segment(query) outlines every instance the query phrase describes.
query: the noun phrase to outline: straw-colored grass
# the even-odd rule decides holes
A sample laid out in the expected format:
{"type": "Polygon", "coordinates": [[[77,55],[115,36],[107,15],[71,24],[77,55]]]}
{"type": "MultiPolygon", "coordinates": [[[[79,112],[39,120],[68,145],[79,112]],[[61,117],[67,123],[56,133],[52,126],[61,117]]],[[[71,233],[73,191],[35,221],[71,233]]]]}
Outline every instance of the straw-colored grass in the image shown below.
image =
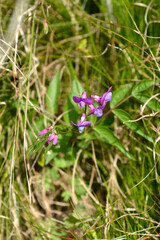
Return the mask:
{"type": "Polygon", "coordinates": [[[159,94],[160,81],[159,76],[159,8],[160,4],[158,0],[144,1],[125,0],[117,1],[68,0],[48,1],[22,1],[16,0],[15,4],[2,0],[0,4],[1,15],[0,34],[0,133],[0,240],[19,239],[52,239],[56,240],[65,239],[117,239],[159,239],[159,171],[159,115],[160,111],[159,94]],[[83,111],[72,101],[72,96],[80,96],[83,90],[87,91],[87,95],[95,94],[99,96],[103,95],[111,85],[112,99],[107,104],[100,119],[92,115],[89,119],[92,123],[91,127],[86,128],[81,135],[69,121],[78,122],[83,111]],[[57,145],[47,144],[48,133],[37,138],[38,133],[43,129],[52,125],[58,136],[58,141],[57,145]]]}

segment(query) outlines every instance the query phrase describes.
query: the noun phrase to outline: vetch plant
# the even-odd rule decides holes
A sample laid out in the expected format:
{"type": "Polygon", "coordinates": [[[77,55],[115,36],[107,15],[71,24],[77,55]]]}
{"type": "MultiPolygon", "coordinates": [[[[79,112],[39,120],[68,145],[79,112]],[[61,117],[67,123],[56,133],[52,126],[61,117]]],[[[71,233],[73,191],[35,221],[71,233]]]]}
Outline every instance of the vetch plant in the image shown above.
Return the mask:
{"type": "Polygon", "coordinates": [[[81,117],[80,123],[78,124],[76,124],[71,121],[71,125],[72,124],[76,126],[78,126],[79,132],[82,133],[85,127],[89,126],[90,124],[91,126],[91,122],[87,121],[86,120],[86,115],[84,112],[81,117]]]}
{"type": "Polygon", "coordinates": [[[112,87],[110,87],[106,93],[104,93],[102,97],[95,95],[91,95],[92,98],[100,104],[102,105],[103,104],[111,100],[112,95],[112,91],[111,93],[110,91],[112,87]]]}
{"type": "Polygon", "coordinates": [[[102,106],[98,106],[96,109],[93,105],[88,105],[88,106],[90,110],[90,114],[89,112],[88,116],[93,115],[91,114],[98,116],[96,117],[101,117],[103,115],[103,111],[102,111],[106,105],[105,101],[102,106]]]}
{"type": "MultiPolygon", "coordinates": [[[[88,105],[90,112],[87,116],[93,115],[91,114],[98,116],[96,117],[100,117],[103,115],[103,111],[102,111],[105,107],[106,106],[106,102],[110,101],[112,97],[112,93],[110,91],[112,87],[110,87],[106,93],[104,93],[102,97],[100,96],[95,95],[91,95],[91,98],[87,98],[87,94],[85,90],[82,94],[82,97],[73,96],[73,100],[75,103],[79,103],[80,108],[83,108],[83,106],[88,105]],[[93,103],[93,99],[94,100],[100,104],[97,108],[91,103],[93,103]]],[[[82,115],[80,121],[81,122],[77,124],[73,123],[73,121],[70,122],[71,124],[77,126],[80,133],[82,133],[84,129],[85,128],[90,125],[91,125],[91,122],[87,121],[86,120],[86,108],[85,106],[85,111],[82,115]]]]}
{"type": "Polygon", "coordinates": [[[79,103],[80,108],[81,108],[87,104],[88,104],[88,105],[93,103],[93,100],[91,98],[87,98],[87,94],[85,90],[82,94],[82,97],[79,97],[73,96],[73,100],[75,103],[79,103]]]}
{"type": "MultiPolygon", "coordinates": [[[[49,135],[48,140],[48,145],[52,140],[52,144],[55,145],[56,145],[58,140],[58,136],[56,132],[53,132],[49,135]]],[[[49,127],[44,129],[36,136],[40,136],[47,133],[53,129],[53,127],[51,126],[49,127]]]]}
{"type": "Polygon", "coordinates": [[[47,133],[53,129],[53,127],[51,126],[49,127],[44,129],[36,136],[39,136],[47,133]]]}
{"type": "MultiPolygon", "coordinates": [[[[79,107],[82,109],[85,105],[85,109],[84,112],[81,116],[80,122],[76,124],[77,123],[73,123],[73,121],[70,122],[72,125],[77,126],[80,133],[82,133],[85,127],[92,125],[91,124],[91,122],[86,120],[87,105],[90,111],[90,112],[87,116],[88,117],[91,115],[96,115],[97,117],[101,117],[103,114],[103,110],[105,107],[107,102],[111,100],[112,94],[110,91],[112,87],[110,87],[107,92],[102,95],[104,96],[91,95],[91,99],[87,97],[87,92],[85,91],[83,92],[81,97],[73,96],[73,100],[74,102],[79,104],[79,107]],[[93,104],[93,100],[94,100],[99,103],[99,106],[97,107],[96,108],[93,104]]],[[[51,141],[53,145],[56,145],[58,140],[58,136],[56,132],[54,130],[48,137],[48,145],[51,141]]],[[[52,126],[49,127],[44,129],[36,136],[42,136],[40,135],[46,134],[50,131],[54,129],[53,128],[52,126]]]]}
{"type": "Polygon", "coordinates": [[[48,138],[48,145],[52,140],[52,144],[55,145],[56,145],[58,140],[58,136],[54,131],[48,138]]]}

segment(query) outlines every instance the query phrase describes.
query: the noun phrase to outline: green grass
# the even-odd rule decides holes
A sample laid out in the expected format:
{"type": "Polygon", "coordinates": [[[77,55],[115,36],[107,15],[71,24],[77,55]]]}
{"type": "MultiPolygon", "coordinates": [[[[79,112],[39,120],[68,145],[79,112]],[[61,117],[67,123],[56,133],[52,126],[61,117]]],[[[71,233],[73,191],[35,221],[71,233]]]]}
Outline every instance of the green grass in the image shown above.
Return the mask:
{"type": "Polygon", "coordinates": [[[159,183],[160,179],[159,156],[159,114],[160,110],[159,95],[160,74],[159,69],[159,0],[149,2],[143,1],[114,0],[110,1],[68,1],[64,0],[54,1],[32,1],[27,5],[28,10],[21,20],[21,25],[13,26],[17,31],[11,31],[8,39],[13,39],[6,48],[5,38],[14,8],[13,3],[0,2],[1,20],[0,65],[1,69],[0,78],[0,212],[0,239],[31,239],[35,240],[44,239],[77,239],[81,240],[96,239],[158,239],[160,226],[159,183]],[[91,127],[86,128],[81,135],[69,121],[77,123],[83,111],[72,101],[72,96],[80,96],[85,89],[88,96],[95,94],[101,96],[112,85],[112,100],[105,106],[103,117],[99,118],[92,115],[89,119],[92,123],[91,127]],[[37,138],[37,134],[43,129],[52,125],[58,136],[58,143],[54,146],[47,143],[48,133],[37,138]],[[9,45],[11,50],[6,52],[9,45]]]}

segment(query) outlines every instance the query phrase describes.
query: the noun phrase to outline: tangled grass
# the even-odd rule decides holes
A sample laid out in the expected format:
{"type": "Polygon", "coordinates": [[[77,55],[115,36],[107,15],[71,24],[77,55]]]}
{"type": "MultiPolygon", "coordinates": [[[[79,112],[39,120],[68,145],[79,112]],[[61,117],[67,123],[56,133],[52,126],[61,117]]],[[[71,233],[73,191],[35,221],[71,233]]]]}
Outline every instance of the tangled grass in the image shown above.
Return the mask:
{"type": "Polygon", "coordinates": [[[159,96],[160,81],[159,76],[159,31],[160,17],[158,0],[144,1],[125,0],[117,1],[68,0],[49,1],[21,1],[17,0],[15,4],[11,1],[2,0],[0,4],[1,14],[0,65],[1,69],[0,86],[0,177],[0,239],[34,239],[52,239],[56,240],[65,239],[117,239],[159,239],[159,144],[159,115],[160,111],[159,96]],[[72,96],[81,94],[84,89],[90,94],[102,95],[111,85],[113,94],[111,102],[104,111],[103,117],[99,119],[91,115],[92,127],[80,134],[75,128],[70,125],[70,121],[77,122],[81,112],[72,100],[72,96]],[[43,129],[52,125],[58,134],[58,142],[56,146],[47,145],[46,141],[47,135],[37,138],[37,134],[43,129]]]}

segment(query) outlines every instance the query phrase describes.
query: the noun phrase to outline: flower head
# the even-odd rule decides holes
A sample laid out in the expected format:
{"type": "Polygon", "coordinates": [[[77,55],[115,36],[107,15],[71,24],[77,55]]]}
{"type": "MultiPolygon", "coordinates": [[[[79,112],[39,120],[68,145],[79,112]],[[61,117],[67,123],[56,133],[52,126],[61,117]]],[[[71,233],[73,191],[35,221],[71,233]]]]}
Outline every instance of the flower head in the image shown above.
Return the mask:
{"type": "MultiPolygon", "coordinates": [[[[55,145],[56,145],[57,141],[58,141],[58,137],[56,133],[57,132],[53,132],[49,135],[48,140],[48,145],[52,140],[52,144],[55,145]]],[[[52,130],[54,128],[51,126],[49,127],[44,129],[36,136],[39,136],[43,134],[45,134],[52,130]]]]}
{"type": "Polygon", "coordinates": [[[88,105],[93,103],[93,100],[91,98],[87,98],[87,94],[85,90],[82,94],[82,97],[79,97],[73,96],[73,100],[75,103],[79,103],[80,108],[81,108],[87,104],[88,104],[88,105]]]}
{"type": "Polygon", "coordinates": [[[80,122],[79,124],[76,124],[71,121],[71,125],[72,124],[78,127],[80,133],[82,133],[85,127],[89,126],[90,124],[91,126],[91,122],[87,121],[86,120],[86,116],[84,112],[81,117],[80,122]]]}
{"type": "Polygon", "coordinates": [[[49,127],[44,129],[36,136],[40,136],[40,135],[48,133],[48,131],[52,130],[54,128],[51,126],[49,127]]]}
{"type": "Polygon", "coordinates": [[[106,93],[104,93],[102,97],[95,95],[91,95],[92,98],[100,104],[102,105],[104,102],[107,102],[111,100],[112,94],[110,91],[112,87],[110,87],[106,93]]]}
{"type": "Polygon", "coordinates": [[[88,105],[90,110],[90,114],[89,112],[88,116],[93,115],[91,114],[98,116],[96,117],[101,117],[103,115],[103,111],[102,111],[106,105],[105,101],[102,106],[98,106],[96,109],[93,105],[88,105]]]}
{"type": "Polygon", "coordinates": [[[48,145],[52,140],[52,144],[55,145],[56,145],[57,141],[58,141],[58,137],[56,133],[55,132],[51,134],[48,138],[48,145]]]}

